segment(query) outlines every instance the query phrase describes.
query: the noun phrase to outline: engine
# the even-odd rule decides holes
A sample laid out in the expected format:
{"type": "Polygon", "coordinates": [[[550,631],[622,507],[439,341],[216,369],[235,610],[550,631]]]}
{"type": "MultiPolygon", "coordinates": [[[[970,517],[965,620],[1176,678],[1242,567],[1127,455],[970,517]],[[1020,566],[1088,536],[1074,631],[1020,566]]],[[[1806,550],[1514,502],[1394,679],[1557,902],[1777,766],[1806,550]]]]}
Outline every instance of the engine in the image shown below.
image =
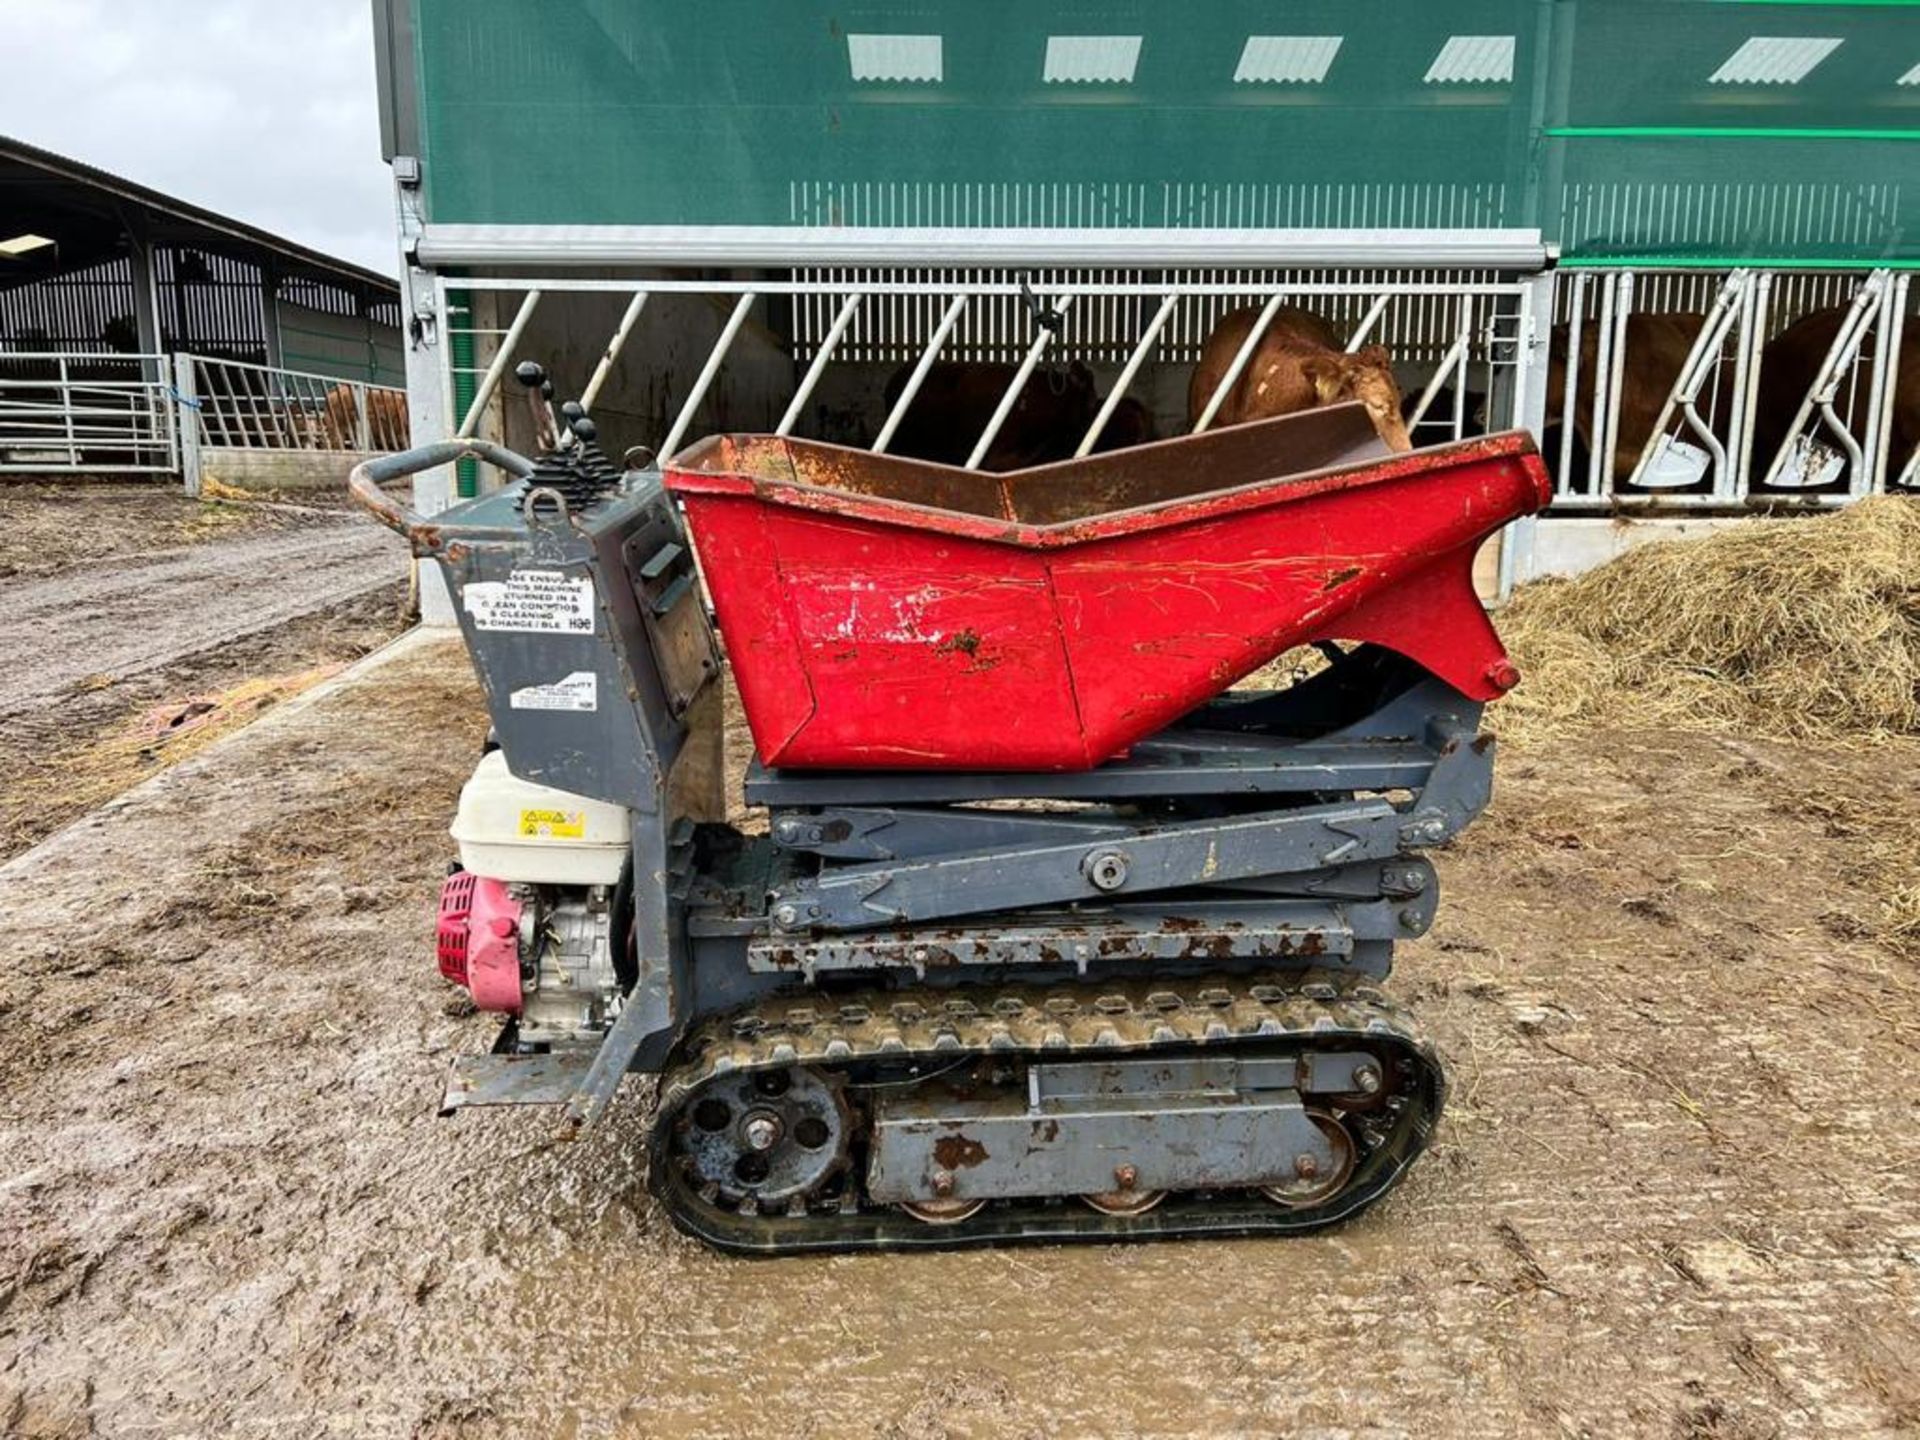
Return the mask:
{"type": "Polygon", "coordinates": [[[622,986],[616,965],[618,909],[628,850],[626,809],[517,779],[496,749],[485,756],[463,790],[452,833],[459,847],[460,861],[441,887],[436,950],[441,974],[467,989],[478,1009],[518,1016],[517,1036],[523,1045],[563,1044],[601,1036],[618,1014],[622,986]]]}

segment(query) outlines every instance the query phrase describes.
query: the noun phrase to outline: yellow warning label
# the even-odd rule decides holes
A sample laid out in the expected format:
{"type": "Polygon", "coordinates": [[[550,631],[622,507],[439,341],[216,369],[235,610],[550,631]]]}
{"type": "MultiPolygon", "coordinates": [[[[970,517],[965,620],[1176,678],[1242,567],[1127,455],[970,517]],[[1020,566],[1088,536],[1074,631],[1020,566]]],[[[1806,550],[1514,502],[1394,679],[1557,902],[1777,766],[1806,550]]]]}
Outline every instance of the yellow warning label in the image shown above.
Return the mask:
{"type": "Polygon", "coordinates": [[[522,809],[519,816],[519,835],[529,838],[583,838],[585,829],[584,812],[553,809],[522,809]]]}

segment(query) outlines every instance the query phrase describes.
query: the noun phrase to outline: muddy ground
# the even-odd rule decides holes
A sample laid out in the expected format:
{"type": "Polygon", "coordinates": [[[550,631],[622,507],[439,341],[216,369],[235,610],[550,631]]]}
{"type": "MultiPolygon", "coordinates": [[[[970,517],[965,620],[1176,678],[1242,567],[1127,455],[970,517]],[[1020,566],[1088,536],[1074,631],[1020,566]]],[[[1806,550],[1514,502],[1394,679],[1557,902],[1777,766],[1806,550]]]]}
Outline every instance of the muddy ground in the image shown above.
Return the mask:
{"type": "Polygon", "coordinates": [[[203,502],[185,494],[174,481],[160,479],[137,481],[38,480],[0,476],[0,580],[38,576],[87,562],[117,560],[135,555],[331,522],[348,508],[344,488],[303,491],[296,497],[269,497],[258,503],[203,502]]]}
{"type": "Polygon", "coordinates": [[[1802,751],[1735,738],[1611,733],[1503,759],[1496,807],[1446,854],[1440,925],[1403,952],[1395,984],[1441,1039],[1456,1085],[1437,1144],[1396,1194],[1354,1224],[1312,1239],[757,1262],[721,1259],[673,1233],[644,1191],[644,1083],[631,1080],[608,1125],[584,1143],[554,1145],[539,1113],[433,1115],[448,1058],[491,1034],[435,975],[427,935],[450,805],[485,726],[458,646],[412,639],[349,687],[311,692],[0,871],[0,1432],[21,1435],[779,1435],[909,1437],[1080,1434],[1723,1436],[1916,1434],[1920,1423],[1920,978],[1889,946],[1863,856],[1878,820],[1920,788],[1920,745],[1802,751]]]}
{"type": "Polygon", "coordinates": [[[70,819],[288,698],[398,633],[409,622],[405,551],[388,533],[324,493],[299,502],[200,502],[162,484],[0,484],[0,651],[10,662],[0,666],[0,860],[16,853],[70,819]]]}

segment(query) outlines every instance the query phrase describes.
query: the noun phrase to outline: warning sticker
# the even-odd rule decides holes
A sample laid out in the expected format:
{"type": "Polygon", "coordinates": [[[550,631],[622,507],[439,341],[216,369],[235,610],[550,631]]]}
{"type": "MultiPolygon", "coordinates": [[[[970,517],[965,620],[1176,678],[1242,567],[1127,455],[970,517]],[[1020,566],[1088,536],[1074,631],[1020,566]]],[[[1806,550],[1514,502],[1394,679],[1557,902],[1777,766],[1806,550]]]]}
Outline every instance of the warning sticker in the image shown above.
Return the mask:
{"type": "Polygon", "coordinates": [[[526,838],[583,838],[585,831],[584,812],[555,809],[522,809],[519,816],[519,836],[526,838]]]}
{"type": "Polygon", "coordinates": [[[465,586],[463,604],[479,630],[591,634],[595,631],[593,583],[586,577],[571,577],[562,571],[538,570],[514,570],[506,581],[475,582],[465,586]]]}
{"type": "Polygon", "coordinates": [[[563,679],[549,683],[524,687],[510,691],[510,707],[517,710],[546,711],[590,712],[597,710],[597,672],[584,670],[570,673],[563,679]]]}

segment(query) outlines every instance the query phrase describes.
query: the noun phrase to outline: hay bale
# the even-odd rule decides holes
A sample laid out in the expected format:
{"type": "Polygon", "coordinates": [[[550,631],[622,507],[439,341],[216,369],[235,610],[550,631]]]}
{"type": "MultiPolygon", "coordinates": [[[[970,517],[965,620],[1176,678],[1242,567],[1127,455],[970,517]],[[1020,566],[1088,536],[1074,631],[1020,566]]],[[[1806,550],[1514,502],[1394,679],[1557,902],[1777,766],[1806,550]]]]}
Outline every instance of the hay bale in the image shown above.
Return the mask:
{"type": "Polygon", "coordinates": [[[1500,628],[1526,679],[1494,713],[1501,734],[1527,742],[1597,725],[1722,729],[1801,739],[1920,733],[1920,500],[1877,496],[1826,516],[1753,521],[1700,539],[1649,543],[1573,580],[1547,580],[1523,587],[1500,617],[1500,628]]]}

